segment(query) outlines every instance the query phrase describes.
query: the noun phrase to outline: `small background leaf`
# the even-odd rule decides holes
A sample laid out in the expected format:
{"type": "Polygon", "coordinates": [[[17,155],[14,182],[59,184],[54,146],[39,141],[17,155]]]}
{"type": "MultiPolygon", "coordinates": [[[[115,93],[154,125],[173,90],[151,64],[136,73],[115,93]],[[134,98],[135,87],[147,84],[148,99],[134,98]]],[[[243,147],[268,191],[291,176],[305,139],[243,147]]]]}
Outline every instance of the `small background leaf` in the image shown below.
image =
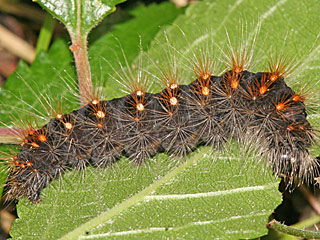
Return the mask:
{"type": "Polygon", "coordinates": [[[126,0],[36,0],[40,5],[63,23],[67,28],[71,35],[76,35],[77,28],[77,24],[81,24],[81,35],[86,36],[94,26],[98,24],[105,16],[109,14],[115,10],[115,5],[126,0]]]}
{"type": "MultiPolygon", "coordinates": [[[[66,82],[71,79],[74,81],[75,77],[75,72],[72,64],[73,62],[72,55],[66,43],[61,39],[54,42],[48,53],[42,52],[38,55],[33,63],[30,67],[22,61],[19,62],[16,72],[9,77],[0,93],[1,95],[2,111],[1,120],[7,123],[12,120],[10,114],[18,118],[16,119],[27,119],[32,113],[36,115],[39,122],[40,123],[44,121],[42,118],[48,117],[46,110],[42,105],[43,101],[39,101],[40,95],[58,96],[62,93],[68,99],[69,109],[77,106],[76,102],[70,100],[70,90],[66,86],[66,82]]],[[[74,93],[76,90],[74,87],[73,89],[74,93]]]]}
{"type": "Polygon", "coordinates": [[[111,34],[105,34],[93,43],[89,48],[89,52],[92,75],[92,79],[100,86],[105,83],[105,91],[103,92],[109,100],[110,99],[123,96],[123,92],[115,90],[119,89],[116,85],[115,81],[109,76],[114,74],[114,71],[120,71],[120,64],[125,66],[125,61],[123,57],[123,52],[129,64],[133,62],[141,50],[147,51],[156,34],[161,30],[161,26],[171,23],[178,15],[184,12],[183,9],[177,9],[173,4],[165,3],[160,4],[152,4],[148,6],[141,5],[129,12],[132,20],[124,22],[115,26],[112,30],[111,34]]]}

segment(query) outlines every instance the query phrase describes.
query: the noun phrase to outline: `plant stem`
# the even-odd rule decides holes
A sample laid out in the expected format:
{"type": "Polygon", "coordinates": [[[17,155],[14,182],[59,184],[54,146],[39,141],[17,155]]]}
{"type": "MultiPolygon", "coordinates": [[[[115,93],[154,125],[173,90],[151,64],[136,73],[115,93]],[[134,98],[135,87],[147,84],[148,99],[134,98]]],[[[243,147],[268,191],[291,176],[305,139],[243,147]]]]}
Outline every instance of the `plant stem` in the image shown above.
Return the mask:
{"type": "Polygon", "coordinates": [[[268,223],[267,227],[283,233],[299,237],[310,239],[319,239],[320,237],[320,231],[313,231],[297,229],[283,224],[275,220],[273,220],[268,223]]]}
{"type": "Polygon", "coordinates": [[[70,33],[72,44],[70,48],[74,55],[79,85],[80,101],[80,105],[83,106],[87,104],[88,100],[92,94],[93,87],[92,86],[91,73],[90,66],[88,58],[87,43],[87,34],[83,34],[81,30],[82,30],[81,25],[82,21],[81,20],[81,1],[77,1],[77,28],[75,33],[71,32],[70,33]]]}
{"type": "Polygon", "coordinates": [[[80,40],[72,40],[72,44],[70,47],[71,51],[73,51],[77,73],[79,85],[80,101],[80,105],[83,106],[87,104],[88,100],[88,95],[90,96],[92,91],[91,72],[89,63],[88,58],[86,40],[82,39],[78,39],[80,40]]]}
{"type": "Polygon", "coordinates": [[[42,27],[38,38],[36,49],[36,55],[42,50],[47,51],[51,40],[55,24],[55,21],[49,13],[47,13],[42,27]]]}

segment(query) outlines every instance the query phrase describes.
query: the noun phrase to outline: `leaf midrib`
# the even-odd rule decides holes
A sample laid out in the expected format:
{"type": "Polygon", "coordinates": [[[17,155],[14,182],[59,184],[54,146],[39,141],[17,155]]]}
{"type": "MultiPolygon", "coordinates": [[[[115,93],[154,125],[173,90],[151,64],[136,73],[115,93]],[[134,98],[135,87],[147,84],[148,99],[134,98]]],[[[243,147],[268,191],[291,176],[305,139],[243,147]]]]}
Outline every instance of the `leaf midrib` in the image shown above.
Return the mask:
{"type": "Polygon", "coordinates": [[[155,191],[164,184],[168,182],[184,170],[195,163],[207,154],[208,147],[197,153],[196,153],[179,166],[175,168],[146,188],[133,196],[103,213],[98,216],[74,229],[74,230],[61,237],[60,240],[66,240],[77,239],[88,231],[97,226],[105,222],[113,217],[117,215],[121,212],[133,206],[139,202],[144,200],[146,196],[150,195],[151,193],[155,191]]]}
{"type": "MultiPolygon", "coordinates": [[[[222,219],[208,221],[198,222],[192,222],[181,226],[175,227],[168,227],[170,228],[162,227],[154,227],[150,228],[142,229],[129,230],[120,232],[110,232],[86,236],[82,236],[81,239],[93,239],[106,237],[119,236],[129,235],[145,233],[151,233],[156,231],[160,232],[177,231],[185,229],[191,226],[200,225],[206,225],[224,222],[229,222],[237,219],[244,218],[249,218],[253,216],[265,216],[266,214],[270,215],[268,211],[262,211],[264,212],[259,212],[251,214],[242,215],[238,215],[222,219]]],[[[216,231],[220,231],[221,233],[221,230],[216,228],[216,231]]],[[[256,230],[252,230],[253,233],[256,230]]]]}
{"type": "Polygon", "coordinates": [[[254,186],[250,186],[238,188],[234,188],[226,190],[220,190],[212,192],[190,193],[192,194],[176,194],[162,195],[158,195],[146,196],[145,199],[146,201],[153,200],[175,200],[184,199],[189,198],[187,199],[193,198],[206,197],[223,196],[238,193],[249,192],[263,190],[268,190],[272,189],[278,185],[277,181],[274,183],[270,183],[263,185],[254,186]]]}

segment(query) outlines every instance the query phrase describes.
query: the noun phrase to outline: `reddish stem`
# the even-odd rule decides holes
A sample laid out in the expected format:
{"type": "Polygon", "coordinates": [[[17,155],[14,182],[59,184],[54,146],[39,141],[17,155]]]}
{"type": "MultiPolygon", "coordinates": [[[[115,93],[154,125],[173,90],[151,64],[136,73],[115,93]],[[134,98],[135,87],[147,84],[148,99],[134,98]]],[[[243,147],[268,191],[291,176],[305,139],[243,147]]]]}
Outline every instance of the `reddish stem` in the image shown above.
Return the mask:
{"type": "Polygon", "coordinates": [[[86,105],[92,93],[92,87],[91,74],[90,65],[88,59],[87,48],[86,39],[82,39],[81,37],[76,40],[73,37],[72,40],[73,44],[70,46],[70,50],[73,52],[75,60],[75,64],[76,66],[79,85],[79,89],[81,106],[82,106],[86,105]]]}
{"type": "Polygon", "coordinates": [[[75,64],[76,66],[79,85],[80,98],[81,106],[87,105],[88,100],[92,94],[93,87],[92,86],[91,73],[90,66],[88,58],[87,45],[87,37],[88,33],[82,33],[81,22],[81,1],[77,1],[77,27],[76,32],[69,32],[71,37],[72,43],[69,49],[73,52],[75,60],[75,64]]]}

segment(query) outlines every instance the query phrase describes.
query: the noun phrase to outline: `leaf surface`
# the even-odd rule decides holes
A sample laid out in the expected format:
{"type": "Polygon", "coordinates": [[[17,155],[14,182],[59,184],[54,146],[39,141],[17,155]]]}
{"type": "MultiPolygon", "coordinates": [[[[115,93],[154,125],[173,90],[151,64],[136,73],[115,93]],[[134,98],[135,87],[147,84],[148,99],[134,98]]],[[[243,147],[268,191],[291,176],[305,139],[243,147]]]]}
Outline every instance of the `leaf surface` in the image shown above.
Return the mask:
{"type": "Polygon", "coordinates": [[[63,23],[69,31],[70,35],[75,36],[79,33],[83,36],[87,36],[91,29],[96,25],[107,15],[116,10],[114,6],[126,0],[36,0],[40,5],[63,23]]]}

